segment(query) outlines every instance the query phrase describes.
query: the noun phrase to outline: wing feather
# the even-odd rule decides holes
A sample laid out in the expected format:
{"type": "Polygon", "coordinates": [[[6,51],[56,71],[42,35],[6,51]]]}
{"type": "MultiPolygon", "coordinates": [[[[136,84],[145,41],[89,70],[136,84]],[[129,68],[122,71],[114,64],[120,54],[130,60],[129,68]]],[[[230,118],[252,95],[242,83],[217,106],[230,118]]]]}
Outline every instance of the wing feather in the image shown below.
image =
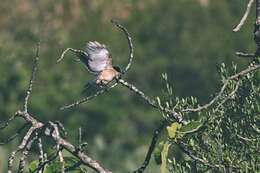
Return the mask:
{"type": "MultiPolygon", "coordinates": [[[[95,41],[93,42],[88,42],[86,48],[86,52],[88,55],[87,63],[86,64],[89,70],[94,73],[98,73],[111,66],[112,66],[111,62],[111,58],[109,58],[109,53],[104,44],[100,44],[99,42],[95,41]]],[[[85,61],[84,59],[83,61],[85,61]]]]}

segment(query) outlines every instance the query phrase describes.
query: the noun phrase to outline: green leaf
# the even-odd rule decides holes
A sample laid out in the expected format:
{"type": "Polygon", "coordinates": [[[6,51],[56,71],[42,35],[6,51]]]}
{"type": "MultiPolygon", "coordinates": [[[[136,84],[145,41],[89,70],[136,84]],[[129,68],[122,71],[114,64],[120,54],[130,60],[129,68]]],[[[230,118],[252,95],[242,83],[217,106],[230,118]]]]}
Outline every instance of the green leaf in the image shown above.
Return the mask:
{"type": "Polygon", "coordinates": [[[52,162],[48,165],[46,167],[44,170],[44,173],[51,173],[60,172],[62,167],[62,163],[58,161],[54,161],[56,162],[52,162]]]}
{"type": "Polygon", "coordinates": [[[33,160],[35,161],[30,162],[29,167],[29,172],[32,172],[37,169],[39,162],[38,160],[33,160]]]}
{"type": "Polygon", "coordinates": [[[164,146],[163,144],[163,149],[161,153],[161,162],[162,160],[161,169],[161,173],[166,173],[168,172],[167,169],[168,171],[167,166],[168,154],[169,148],[171,144],[169,142],[165,142],[164,146]]]}
{"type": "Polygon", "coordinates": [[[176,122],[173,123],[169,126],[167,128],[168,136],[173,139],[176,138],[177,131],[181,126],[182,125],[176,122]]]}
{"type": "Polygon", "coordinates": [[[161,155],[164,145],[164,143],[166,142],[162,141],[156,146],[156,149],[155,147],[153,154],[154,152],[154,157],[156,164],[160,165],[162,163],[161,156],[161,155]]]}

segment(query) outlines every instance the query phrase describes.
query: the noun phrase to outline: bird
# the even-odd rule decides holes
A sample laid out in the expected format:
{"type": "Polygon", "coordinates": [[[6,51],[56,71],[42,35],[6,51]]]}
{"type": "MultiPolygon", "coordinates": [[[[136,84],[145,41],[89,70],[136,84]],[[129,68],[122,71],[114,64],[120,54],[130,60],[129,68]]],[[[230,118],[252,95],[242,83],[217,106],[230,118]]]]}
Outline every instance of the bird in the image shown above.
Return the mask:
{"type": "Polygon", "coordinates": [[[80,61],[86,66],[89,71],[97,76],[95,81],[97,85],[106,85],[110,82],[116,77],[120,74],[120,68],[112,65],[112,57],[108,50],[107,51],[106,45],[100,43],[96,41],[91,41],[87,43],[85,51],[87,55],[88,56],[82,56],[80,57],[80,61]]]}
{"type": "Polygon", "coordinates": [[[71,48],[67,48],[62,54],[60,58],[57,61],[58,64],[63,58],[68,51],[72,51],[79,58],[78,61],[79,61],[84,64],[84,65],[88,71],[96,76],[94,80],[95,84],[100,85],[106,85],[114,79],[120,75],[121,71],[120,67],[112,65],[112,57],[107,48],[105,44],[102,44],[96,41],[89,41],[87,43],[84,51],[71,48]]]}
{"type": "Polygon", "coordinates": [[[112,61],[112,57],[107,48],[105,44],[102,44],[97,41],[89,41],[86,45],[84,51],[71,48],[67,48],[62,54],[60,58],[57,61],[57,63],[61,62],[65,55],[68,51],[72,51],[78,57],[77,61],[81,62],[86,68],[89,72],[95,76],[96,76],[93,80],[89,81],[86,83],[82,92],[83,94],[88,95],[98,91],[99,90],[103,88],[108,87],[111,82],[120,77],[121,73],[121,69],[117,66],[113,66],[112,61]]]}

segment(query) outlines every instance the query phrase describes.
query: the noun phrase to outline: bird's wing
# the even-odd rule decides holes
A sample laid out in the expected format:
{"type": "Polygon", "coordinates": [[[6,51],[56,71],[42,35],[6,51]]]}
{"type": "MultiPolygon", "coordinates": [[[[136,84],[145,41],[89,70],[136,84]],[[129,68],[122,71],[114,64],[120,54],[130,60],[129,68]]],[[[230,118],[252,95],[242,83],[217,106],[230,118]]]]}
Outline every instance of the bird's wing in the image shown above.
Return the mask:
{"type": "Polygon", "coordinates": [[[104,44],[100,44],[99,42],[95,41],[93,42],[88,42],[86,48],[86,53],[88,54],[88,58],[86,59],[80,60],[85,64],[86,64],[89,70],[94,73],[98,73],[109,67],[112,67],[112,60],[109,56],[109,52],[104,44]]]}
{"type": "Polygon", "coordinates": [[[96,84],[96,80],[94,80],[96,79],[89,81],[85,84],[83,89],[81,93],[83,95],[88,97],[94,94],[103,88],[100,88],[102,87],[96,84]]]}
{"type": "Polygon", "coordinates": [[[87,68],[87,70],[91,72],[89,68],[88,67],[88,55],[82,53],[78,53],[76,54],[79,59],[87,68]]]}

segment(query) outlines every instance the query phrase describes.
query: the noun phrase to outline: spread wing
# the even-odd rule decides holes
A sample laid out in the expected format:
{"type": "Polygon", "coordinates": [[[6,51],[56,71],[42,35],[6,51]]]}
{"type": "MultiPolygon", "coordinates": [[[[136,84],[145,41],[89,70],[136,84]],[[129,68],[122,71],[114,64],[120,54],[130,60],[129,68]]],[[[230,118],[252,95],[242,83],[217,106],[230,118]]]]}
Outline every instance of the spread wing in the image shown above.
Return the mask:
{"type": "Polygon", "coordinates": [[[86,48],[87,57],[83,57],[83,55],[80,59],[82,63],[83,62],[87,67],[90,72],[97,74],[107,68],[112,67],[112,60],[109,56],[109,53],[104,44],[100,44],[99,42],[95,41],[93,42],[88,42],[86,48]]]}

